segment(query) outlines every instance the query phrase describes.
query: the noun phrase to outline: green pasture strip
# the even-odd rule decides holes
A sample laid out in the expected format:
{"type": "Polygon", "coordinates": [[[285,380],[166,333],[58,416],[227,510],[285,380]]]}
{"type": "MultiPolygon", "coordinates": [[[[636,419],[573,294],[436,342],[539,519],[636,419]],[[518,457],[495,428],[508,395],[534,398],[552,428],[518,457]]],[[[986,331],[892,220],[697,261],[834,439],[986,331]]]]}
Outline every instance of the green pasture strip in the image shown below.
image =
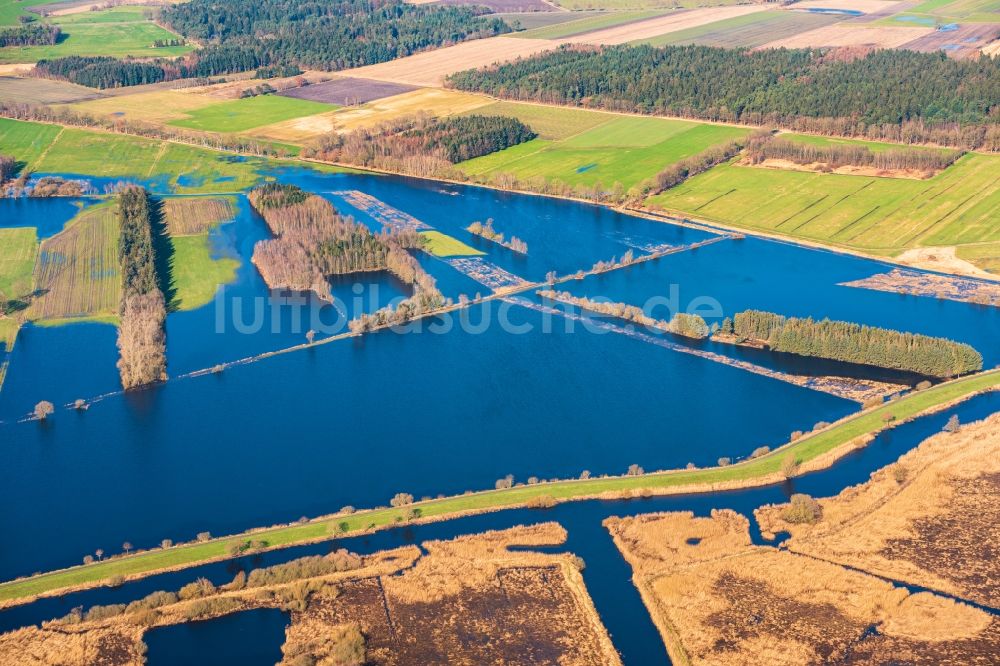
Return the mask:
{"type": "Polygon", "coordinates": [[[790,453],[801,463],[831,451],[861,435],[878,431],[885,427],[887,415],[898,421],[910,419],[932,408],[1000,386],[1000,371],[992,370],[941,384],[922,391],[914,392],[886,405],[848,417],[822,431],[805,436],[764,456],[724,467],[659,472],[646,475],[559,481],[499,490],[484,491],[446,498],[419,502],[406,507],[365,510],[349,515],[333,516],[293,525],[262,529],[203,542],[144,552],[0,584],[0,601],[12,600],[74,587],[94,584],[119,576],[135,576],[227,557],[233,545],[244,544],[247,540],[264,541],[269,548],[292,545],[401,523],[410,509],[419,509],[421,518],[444,517],[471,511],[485,511],[522,505],[541,496],[561,500],[589,497],[603,493],[632,490],[695,487],[724,482],[751,481],[779,471],[786,456],[790,453]]]}

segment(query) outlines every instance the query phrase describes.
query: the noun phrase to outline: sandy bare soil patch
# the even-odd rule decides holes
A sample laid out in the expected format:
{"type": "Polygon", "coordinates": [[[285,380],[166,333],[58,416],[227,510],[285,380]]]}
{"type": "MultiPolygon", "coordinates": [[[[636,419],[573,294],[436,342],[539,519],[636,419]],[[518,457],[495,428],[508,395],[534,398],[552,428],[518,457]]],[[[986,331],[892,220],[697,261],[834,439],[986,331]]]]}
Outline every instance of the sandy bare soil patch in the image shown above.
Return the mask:
{"type": "Polygon", "coordinates": [[[34,63],[12,63],[8,64],[0,64],[0,76],[12,76],[26,73],[33,69],[35,65],[34,63]]]}
{"type": "Polygon", "coordinates": [[[935,29],[926,27],[869,27],[842,22],[768,43],[757,48],[806,48],[860,46],[869,46],[885,48],[896,48],[932,33],[935,29]]]}
{"type": "Polygon", "coordinates": [[[484,96],[436,88],[423,88],[408,93],[380,99],[361,106],[281,122],[252,130],[252,134],[259,137],[291,142],[303,142],[333,131],[344,132],[366,127],[373,127],[386,121],[423,112],[444,116],[467,112],[490,104],[494,101],[484,96]]]}
{"type": "Polygon", "coordinates": [[[420,86],[434,87],[441,86],[446,76],[462,70],[481,67],[529,56],[554,48],[562,42],[554,40],[530,39],[500,36],[484,39],[471,40],[447,47],[424,52],[392,61],[343,71],[342,75],[420,86]]]}
{"type": "Polygon", "coordinates": [[[633,570],[635,582],[661,633],[674,663],[715,664],[914,663],[986,663],[1000,648],[1000,621],[982,610],[930,593],[913,594],[889,582],[833,564],[776,549],[751,545],[748,520],[730,510],[713,511],[711,518],[696,518],[690,513],[654,514],[604,521],[616,543],[633,570]]]}
{"type": "Polygon", "coordinates": [[[993,607],[1000,607],[1000,525],[1000,413],[983,421],[963,426],[957,432],[934,435],[893,465],[873,474],[869,482],[843,490],[837,497],[820,500],[822,518],[814,524],[789,524],[785,519],[785,506],[761,507],[756,514],[764,532],[788,531],[793,536],[785,543],[790,550],[943,592],[993,607]]]}
{"type": "Polygon", "coordinates": [[[783,7],[790,10],[805,9],[833,9],[853,11],[859,11],[865,14],[890,11],[895,12],[900,11],[899,7],[908,4],[906,0],[901,1],[887,0],[804,0],[783,7]]]}
{"type": "Polygon", "coordinates": [[[974,264],[958,257],[954,246],[943,246],[941,247],[926,247],[907,250],[893,259],[897,263],[924,269],[959,275],[965,275],[993,280],[998,280],[997,276],[978,267],[974,264]]]}
{"type": "Polygon", "coordinates": [[[868,166],[846,165],[831,169],[824,163],[801,164],[788,160],[770,158],[758,163],[752,164],[746,160],[739,161],[740,166],[755,168],[764,168],[819,173],[833,173],[837,174],[889,178],[900,178],[920,180],[929,178],[937,174],[941,170],[897,169],[884,169],[868,166]]]}
{"type": "Polygon", "coordinates": [[[647,39],[677,31],[701,26],[718,21],[766,10],[765,5],[742,5],[736,6],[713,7],[689,10],[680,10],[661,16],[594,31],[563,40],[564,43],[580,43],[598,45],[612,45],[647,39]]]}
{"type": "Polygon", "coordinates": [[[894,269],[886,273],[881,273],[856,281],[841,283],[841,285],[887,292],[924,296],[977,304],[1000,306],[1000,283],[975,280],[948,275],[941,275],[901,269],[894,269]]]}

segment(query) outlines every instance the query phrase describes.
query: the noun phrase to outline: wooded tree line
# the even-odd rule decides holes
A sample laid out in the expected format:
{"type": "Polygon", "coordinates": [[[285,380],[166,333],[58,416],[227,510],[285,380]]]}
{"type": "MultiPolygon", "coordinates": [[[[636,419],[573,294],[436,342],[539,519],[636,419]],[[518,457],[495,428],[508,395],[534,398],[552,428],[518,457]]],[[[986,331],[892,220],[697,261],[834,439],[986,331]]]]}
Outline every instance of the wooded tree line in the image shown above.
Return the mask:
{"type": "Polygon", "coordinates": [[[747,310],[736,314],[732,321],[733,329],[722,333],[732,333],[739,340],[765,342],[770,350],[913,372],[927,376],[946,378],[981,370],[983,363],[982,357],[972,346],[946,339],[896,331],[847,322],[788,317],[765,311],[747,310]]]}
{"type": "Polygon", "coordinates": [[[333,133],[321,137],[307,148],[303,155],[329,161],[402,172],[422,176],[455,177],[458,173],[451,167],[456,163],[495,152],[532,139],[538,135],[518,119],[502,116],[473,115],[441,119],[425,114],[418,114],[389,121],[373,128],[362,128],[345,134],[333,133]]]}
{"type": "Polygon", "coordinates": [[[118,338],[119,358],[118,367],[123,387],[128,389],[166,379],[165,333],[166,305],[164,296],[159,286],[153,238],[154,210],[147,192],[139,186],[127,186],[120,190],[117,199],[120,230],[119,257],[122,286],[118,338]]]}
{"type": "Polygon", "coordinates": [[[624,45],[607,47],[564,46],[558,50],[488,68],[457,73],[448,78],[449,86],[505,98],[594,107],[618,111],[685,116],[713,120],[788,127],[805,118],[812,129],[864,135],[871,128],[908,125],[904,140],[930,141],[922,128],[941,140],[978,142],[1000,140],[995,128],[1000,118],[996,93],[1000,86],[1000,61],[984,57],[977,60],[954,60],[941,53],[921,53],[899,50],[879,50],[846,60],[829,51],[773,49],[752,52],[703,46],[673,46],[660,48],[624,45]],[[954,130],[972,125],[976,131],[954,130]]]}
{"type": "Polygon", "coordinates": [[[53,45],[58,42],[61,34],[61,27],[42,23],[30,23],[24,25],[0,28],[0,47],[43,45],[53,45]]]}
{"type": "Polygon", "coordinates": [[[768,133],[754,136],[747,144],[746,156],[749,163],[756,165],[770,159],[786,160],[801,165],[822,164],[828,171],[845,166],[871,167],[884,170],[900,170],[909,169],[927,171],[940,170],[946,168],[962,155],[963,151],[943,151],[912,148],[897,148],[875,151],[864,145],[816,145],[774,136],[768,133]]]}
{"type": "Polygon", "coordinates": [[[206,46],[182,57],[149,59],[74,56],[40,61],[35,67],[39,74],[97,88],[129,86],[182,78],[203,77],[257,70],[286,72],[302,68],[332,71],[393,60],[425,49],[510,32],[509,26],[499,18],[488,16],[486,8],[411,4],[396,0],[331,0],[327,2],[292,0],[196,0],[171,6],[163,9],[160,19],[175,31],[206,46]]]}
{"type": "MultiPolygon", "coordinates": [[[[637,205],[647,196],[657,194],[677,186],[689,178],[712,168],[735,157],[743,148],[744,140],[740,139],[723,144],[711,146],[699,153],[668,166],[655,175],[651,183],[640,185],[638,193],[631,193],[630,197],[637,205]]],[[[770,135],[767,131],[760,133],[770,135]]]]}
{"type": "Polygon", "coordinates": [[[373,234],[367,227],[339,214],[327,200],[308,193],[293,185],[269,183],[250,191],[249,197],[251,204],[265,219],[275,238],[258,242],[254,249],[252,260],[271,289],[282,288],[315,292],[322,300],[333,301],[327,277],[336,274],[388,270],[418,290],[437,291],[433,281],[406,250],[422,246],[422,237],[415,231],[395,231],[388,233],[373,234]]]}
{"type": "Polygon", "coordinates": [[[17,169],[17,162],[14,157],[0,153],[0,185],[2,185],[15,176],[17,169]]]}

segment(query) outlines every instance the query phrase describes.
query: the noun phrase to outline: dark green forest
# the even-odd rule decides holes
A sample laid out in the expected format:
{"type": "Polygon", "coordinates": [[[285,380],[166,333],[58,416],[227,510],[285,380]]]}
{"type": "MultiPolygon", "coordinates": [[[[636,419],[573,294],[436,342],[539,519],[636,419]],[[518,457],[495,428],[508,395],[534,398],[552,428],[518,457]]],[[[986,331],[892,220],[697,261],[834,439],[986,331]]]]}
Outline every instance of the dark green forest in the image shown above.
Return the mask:
{"type": "Polygon", "coordinates": [[[929,54],[898,50],[878,50],[856,58],[839,58],[825,51],[776,49],[752,52],[700,46],[615,46],[602,48],[570,47],[494,67],[457,73],[449,78],[450,86],[504,98],[600,108],[618,111],[673,115],[752,124],[789,126],[804,118],[813,120],[801,128],[821,131],[829,124],[829,133],[860,133],[885,125],[899,127],[906,123],[930,127],[951,124],[980,126],[966,142],[984,141],[985,127],[1000,123],[1000,61],[988,59],[957,61],[941,53],[929,54]]]}
{"type": "Polygon", "coordinates": [[[194,0],[165,8],[161,19],[176,32],[205,44],[206,48],[197,54],[196,63],[190,66],[193,76],[205,76],[238,71],[247,71],[270,65],[290,65],[331,71],[391,60],[436,46],[508,32],[510,28],[501,19],[485,16],[485,8],[414,5],[395,0],[332,0],[327,2],[292,0],[194,0]]]}
{"type": "Polygon", "coordinates": [[[0,28],[0,47],[42,45],[54,45],[60,40],[61,30],[58,26],[36,23],[28,23],[23,25],[0,28]]]}
{"type": "Polygon", "coordinates": [[[280,74],[307,69],[332,71],[393,60],[422,50],[511,31],[501,19],[485,16],[486,8],[414,5],[395,0],[333,0],[326,2],[300,2],[296,0],[196,0],[164,8],[161,20],[177,32],[204,45],[202,49],[180,58],[144,60],[76,56],[40,61],[36,69],[43,75],[97,88],[129,86],[183,78],[195,78],[258,70],[280,74]]]}
{"type": "Polygon", "coordinates": [[[739,339],[764,342],[774,351],[902,370],[935,377],[953,377],[982,369],[982,356],[971,346],[946,339],[885,329],[847,322],[788,317],[764,311],[748,310],[736,314],[733,319],[733,329],[722,333],[731,333],[739,339]]]}

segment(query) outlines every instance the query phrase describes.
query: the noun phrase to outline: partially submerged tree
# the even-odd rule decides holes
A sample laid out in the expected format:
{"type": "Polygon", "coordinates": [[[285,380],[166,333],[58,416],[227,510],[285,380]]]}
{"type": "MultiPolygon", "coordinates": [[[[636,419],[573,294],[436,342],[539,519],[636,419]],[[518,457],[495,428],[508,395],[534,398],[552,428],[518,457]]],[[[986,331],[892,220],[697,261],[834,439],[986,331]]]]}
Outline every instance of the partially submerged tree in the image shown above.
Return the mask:
{"type": "Polygon", "coordinates": [[[51,402],[43,400],[37,403],[33,411],[34,417],[39,420],[43,420],[45,419],[54,412],[54,406],[51,402]]]}

